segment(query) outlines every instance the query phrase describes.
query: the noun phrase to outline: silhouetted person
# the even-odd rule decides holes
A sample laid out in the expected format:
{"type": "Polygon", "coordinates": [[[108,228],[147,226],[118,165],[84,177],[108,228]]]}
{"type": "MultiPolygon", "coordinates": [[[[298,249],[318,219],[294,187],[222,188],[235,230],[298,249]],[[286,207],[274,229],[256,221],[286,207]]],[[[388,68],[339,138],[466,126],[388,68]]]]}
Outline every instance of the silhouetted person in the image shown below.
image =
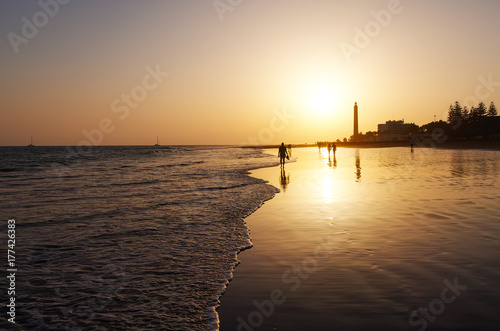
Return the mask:
{"type": "Polygon", "coordinates": [[[281,146],[279,148],[278,155],[280,158],[280,165],[284,165],[285,161],[285,158],[289,159],[289,158],[286,147],[285,147],[284,143],[281,143],[281,146]]]}
{"type": "Polygon", "coordinates": [[[334,158],[336,154],[336,150],[337,148],[335,142],[334,144],[333,142],[331,147],[332,147],[334,158]]]}
{"type": "Polygon", "coordinates": [[[327,145],[328,156],[330,157],[331,148],[332,148],[331,144],[329,142],[327,145]]]}
{"type": "Polygon", "coordinates": [[[410,136],[409,141],[411,149],[412,152],[413,150],[414,144],[414,140],[412,136],[411,138],[410,136]]]}

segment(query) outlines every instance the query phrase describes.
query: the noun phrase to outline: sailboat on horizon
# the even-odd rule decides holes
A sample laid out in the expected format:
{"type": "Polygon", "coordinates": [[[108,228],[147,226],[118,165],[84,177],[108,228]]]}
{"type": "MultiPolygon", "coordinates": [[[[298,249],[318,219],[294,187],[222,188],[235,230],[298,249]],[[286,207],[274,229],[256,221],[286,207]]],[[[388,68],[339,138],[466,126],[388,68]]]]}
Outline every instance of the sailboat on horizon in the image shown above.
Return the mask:
{"type": "Polygon", "coordinates": [[[26,146],[29,147],[35,147],[33,143],[32,135],[30,135],[30,144],[26,146]]]}
{"type": "Polygon", "coordinates": [[[153,146],[156,147],[160,147],[158,136],[157,137],[157,143],[153,146]]]}

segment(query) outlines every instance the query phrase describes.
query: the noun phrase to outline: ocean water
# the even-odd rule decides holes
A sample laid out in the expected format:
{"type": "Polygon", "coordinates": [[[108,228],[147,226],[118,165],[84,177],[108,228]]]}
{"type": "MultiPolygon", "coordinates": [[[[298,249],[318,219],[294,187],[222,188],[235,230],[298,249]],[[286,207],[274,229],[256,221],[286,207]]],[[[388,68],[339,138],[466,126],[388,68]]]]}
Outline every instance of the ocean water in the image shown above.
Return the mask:
{"type": "MultiPolygon", "coordinates": [[[[237,263],[236,253],[251,246],[248,230],[243,219],[276,193],[277,189],[261,180],[249,177],[247,170],[277,165],[279,160],[256,150],[231,147],[191,146],[141,147],[102,147],[83,151],[66,147],[0,147],[0,213],[2,222],[1,241],[7,243],[7,219],[16,219],[16,325],[0,320],[0,328],[18,330],[212,330],[218,329],[218,317],[215,309],[237,263]]],[[[0,282],[3,294],[7,286],[5,276],[0,282]]],[[[7,248],[1,250],[2,261],[7,261],[7,248]]]]}

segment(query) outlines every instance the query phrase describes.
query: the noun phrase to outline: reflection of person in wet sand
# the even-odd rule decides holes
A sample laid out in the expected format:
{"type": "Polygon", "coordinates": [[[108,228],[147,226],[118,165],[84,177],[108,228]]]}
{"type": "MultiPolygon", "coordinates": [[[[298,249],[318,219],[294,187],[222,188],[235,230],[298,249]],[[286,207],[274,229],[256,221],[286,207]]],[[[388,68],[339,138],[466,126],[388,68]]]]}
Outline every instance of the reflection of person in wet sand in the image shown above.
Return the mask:
{"type": "Polygon", "coordinates": [[[335,155],[333,157],[333,163],[332,160],[329,156],[328,162],[328,165],[334,168],[338,167],[337,166],[337,161],[335,155]]]}
{"type": "Polygon", "coordinates": [[[287,185],[288,185],[290,181],[289,176],[290,178],[289,174],[288,177],[285,172],[285,168],[283,167],[281,167],[280,180],[280,184],[283,190],[286,191],[287,185]]]}
{"type": "Polygon", "coordinates": [[[356,172],[356,176],[358,183],[361,179],[361,167],[360,160],[359,149],[357,149],[355,153],[355,160],[356,172]]]}
{"type": "Polygon", "coordinates": [[[284,144],[285,143],[281,143],[281,147],[280,145],[278,155],[280,158],[280,165],[284,165],[285,161],[285,158],[289,159],[288,153],[286,148],[284,144]]]}

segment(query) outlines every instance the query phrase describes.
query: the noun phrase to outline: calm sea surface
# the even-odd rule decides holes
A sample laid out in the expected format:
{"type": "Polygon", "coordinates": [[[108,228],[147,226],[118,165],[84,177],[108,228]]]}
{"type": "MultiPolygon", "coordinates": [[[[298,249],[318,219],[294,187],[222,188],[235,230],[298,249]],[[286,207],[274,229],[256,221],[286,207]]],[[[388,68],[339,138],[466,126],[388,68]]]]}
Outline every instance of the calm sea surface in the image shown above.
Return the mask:
{"type": "MultiPolygon", "coordinates": [[[[277,164],[277,160],[256,150],[225,147],[178,146],[174,147],[97,147],[80,154],[75,148],[55,147],[0,147],[0,181],[2,261],[7,261],[7,219],[16,219],[16,326],[5,321],[5,304],[2,310],[0,329],[37,330],[195,330],[216,329],[218,320],[215,308],[236,263],[236,253],[251,245],[243,218],[276,193],[277,189],[245,174],[247,170],[277,164]]],[[[7,286],[4,276],[0,283],[3,291],[7,286]]]]}

